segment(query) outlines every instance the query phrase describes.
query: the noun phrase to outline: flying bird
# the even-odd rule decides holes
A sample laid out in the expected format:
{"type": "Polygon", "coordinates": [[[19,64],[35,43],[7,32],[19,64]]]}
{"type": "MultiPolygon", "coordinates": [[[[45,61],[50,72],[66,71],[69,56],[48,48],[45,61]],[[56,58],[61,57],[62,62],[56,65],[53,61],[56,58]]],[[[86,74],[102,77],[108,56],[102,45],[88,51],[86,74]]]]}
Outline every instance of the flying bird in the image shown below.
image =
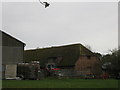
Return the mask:
{"type": "Polygon", "coordinates": [[[42,2],[45,4],[45,8],[49,6],[50,4],[46,2],[42,2]]]}
{"type": "Polygon", "coordinates": [[[50,4],[46,2],[42,2],[39,0],[40,3],[45,6],[45,8],[49,6],[50,4]]]}

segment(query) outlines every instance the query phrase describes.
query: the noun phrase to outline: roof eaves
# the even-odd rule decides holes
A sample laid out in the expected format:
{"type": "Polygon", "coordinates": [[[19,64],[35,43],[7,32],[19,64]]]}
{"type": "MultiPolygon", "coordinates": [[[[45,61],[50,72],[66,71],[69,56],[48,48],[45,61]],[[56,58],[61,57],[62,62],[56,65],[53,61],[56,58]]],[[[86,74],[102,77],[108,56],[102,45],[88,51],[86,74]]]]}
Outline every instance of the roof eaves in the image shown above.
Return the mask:
{"type": "Polygon", "coordinates": [[[19,42],[24,44],[24,48],[26,45],[26,44],[20,40],[18,39],[17,39],[9,34],[1,30],[0,31],[3,33],[16,40],[19,41],[19,42]]]}

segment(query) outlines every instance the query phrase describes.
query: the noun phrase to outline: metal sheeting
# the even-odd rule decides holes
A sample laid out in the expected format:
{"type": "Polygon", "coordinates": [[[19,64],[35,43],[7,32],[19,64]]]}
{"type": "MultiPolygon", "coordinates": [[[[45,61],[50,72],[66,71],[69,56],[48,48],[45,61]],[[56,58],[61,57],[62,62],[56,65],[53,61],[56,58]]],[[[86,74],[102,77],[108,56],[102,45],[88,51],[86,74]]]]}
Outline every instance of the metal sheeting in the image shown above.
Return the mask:
{"type": "Polygon", "coordinates": [[[4,79],[6,77],[11,77],[9,76],[16,77],[16,67],[17,63],[22,63],[23,61],[23,53],[25,44],[24,43],[20,41],[8,34],[0,30],[0,59],[1,63],[0,61],[1,65],[0,66],[4,68],[0,71],[2,71],[2,79],[4,79]],[[11,70],[13,71],[10,71],[11,70]]]}
{"type": "Polygon", "coordinates": [[[2,64],[15,64],[23,62],[23,47],[11,47],[3,46],[2,49],[2,64]]]}
{"type": "Polygon", "coordinates": [[[26,45],[22,42],[13,37],[2,31],[0,31],[1,35],[0,34],[1,40],[2,54],[2,64],[14,64],[21,63],[23,61],[23,57],[24,45],[26,45]]]}

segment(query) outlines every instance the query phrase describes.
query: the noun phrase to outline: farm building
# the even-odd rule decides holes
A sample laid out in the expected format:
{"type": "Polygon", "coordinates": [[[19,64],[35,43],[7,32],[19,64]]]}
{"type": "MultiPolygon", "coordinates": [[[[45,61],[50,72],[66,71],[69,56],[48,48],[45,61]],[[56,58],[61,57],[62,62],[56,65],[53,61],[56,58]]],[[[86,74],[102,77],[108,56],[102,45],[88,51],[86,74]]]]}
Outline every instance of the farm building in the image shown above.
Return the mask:
{"type": "Polygon", "coordinates": [[[20,41],[8,34],[0,30],[0,37],[1,39],[0,46],[2,54],[1,57],[2,55],[2,63],[1,61],[2,65],[2,77],[3,79],[8,78],[15,78],[16,76],[17,67],[17,63],[23,62],[23,56],[24,48],[25,44],[24,43],[20,41]]]}
{"type": "Polygon", "coordinates": [[[96,75],[99,75],[101,72],[101,62],[99,58],[92,52],[81,44],[73,44],[71,45],[59,46],[55,47],[45,48],[41,48],[30,50],[25,50],[24,55],[24,60],[25,62],[36,61],[40,61],[40,63],[41,67],[45,67],[46,64],[51,63],[55,63],[57,66],[58,67],[62,69],[62,70],[70,75],[70,71],[75,72],[76,72],[77,75],[87,74],[88,73],[92,73],[96,75]]]}

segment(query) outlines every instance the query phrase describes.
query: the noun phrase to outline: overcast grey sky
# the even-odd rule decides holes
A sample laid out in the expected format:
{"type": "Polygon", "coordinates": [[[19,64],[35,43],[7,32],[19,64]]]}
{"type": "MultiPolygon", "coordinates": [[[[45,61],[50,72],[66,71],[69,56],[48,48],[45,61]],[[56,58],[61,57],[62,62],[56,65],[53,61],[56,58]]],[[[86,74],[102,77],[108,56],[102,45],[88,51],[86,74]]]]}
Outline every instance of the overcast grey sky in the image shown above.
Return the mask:
{"type": "Polygon", "coordinates": [[[15,2],[7,2],[2,4],[2,30],[22,41],[26,43],[26,45],[25,49],[28,49],[40,47],[57,46],[71,44],[76,43],[80,43],[84,45],[89,45],[92,47],[92,51],[94,51],[102,53],[107,53],[109,49],[112,49],[117,48],[118,44],[118,4],[114,2],[85,2],[57,2],[51,3],[50,7],[46,8],[37,2],[15,2]]]}

